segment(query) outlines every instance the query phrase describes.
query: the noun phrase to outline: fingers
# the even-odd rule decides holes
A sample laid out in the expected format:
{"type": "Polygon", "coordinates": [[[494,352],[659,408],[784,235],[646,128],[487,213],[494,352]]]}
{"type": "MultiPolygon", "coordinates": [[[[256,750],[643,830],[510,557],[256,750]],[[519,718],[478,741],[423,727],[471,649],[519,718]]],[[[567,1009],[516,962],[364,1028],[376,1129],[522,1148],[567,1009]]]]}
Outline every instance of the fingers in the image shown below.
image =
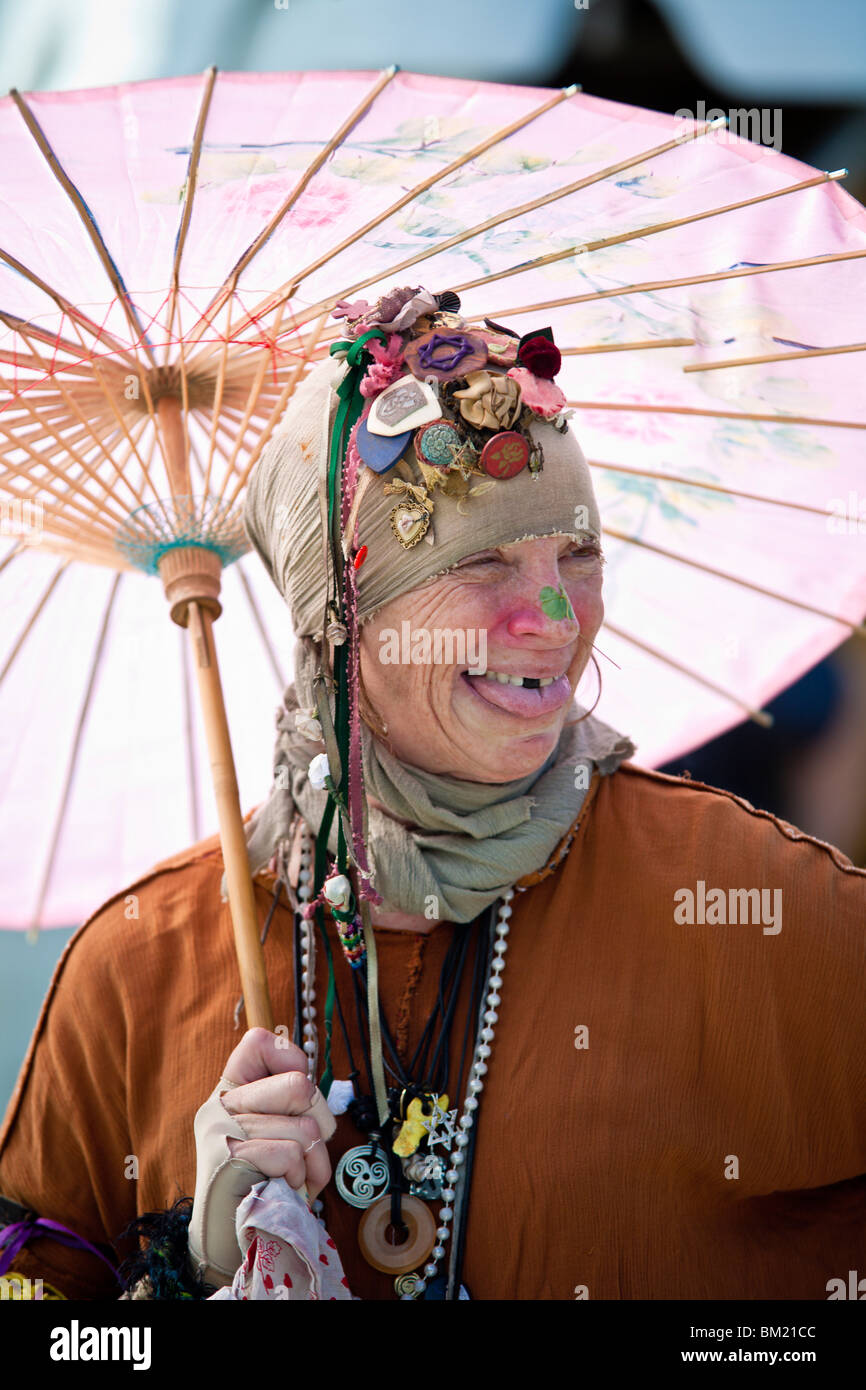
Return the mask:
{"type": "Polygon", "coordinates": [[[266,1114],[301,1115],[310,1110],[317,1092],[317,1087],[302,1070],[286,1070],[274,1075],[267,1075],[240,1085],[222,1094],[220,1098],[225,1109],[233,1116],[243,1112],[266,1114]]]}
{"type": "Polygon", "coordinates": [[[285,1038],[260,1027],[248,1030],[230,1056],[223,1072],[223,1077],[239,1086],[255,1080],[287,1072],[306,1072],[308,1063],[306,1056],[301,1049],[287,1042],[285,1038]]]}
{"type": "Polygon", "coordinates": [[[246,1161],[268,1177],[283,1177],[295,1189],[306,1185],[311,1199],[330,1182],[331,1166],[327,1149],[315,1121],[307,1117],[292,1118],[275,1115],[244,1114],[237,1117],[238,1122],[249,1137],[245,1140],[229,1138],[228,1143],[233,1158],[246,1161]]]}

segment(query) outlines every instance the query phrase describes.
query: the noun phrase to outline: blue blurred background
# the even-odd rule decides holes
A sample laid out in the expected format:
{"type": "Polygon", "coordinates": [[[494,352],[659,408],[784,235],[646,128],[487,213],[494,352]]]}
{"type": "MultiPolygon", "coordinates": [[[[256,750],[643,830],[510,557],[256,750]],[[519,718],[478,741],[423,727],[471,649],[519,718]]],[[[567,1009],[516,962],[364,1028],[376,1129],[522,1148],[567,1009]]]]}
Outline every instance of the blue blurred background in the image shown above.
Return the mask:
{"type": "MultiPolygon", "coordinates": [[[[555,87],[579,82],[588,93],[666,112],[707,108],[781,108],[783,152],[823,169],[849,168],[847,189],[866,202],[866,0],[592,0],[440,0],[429,6],[394,0],[191,0],[0,0],[0,90],[71,89],[198,72],[212,64],[228,70],[375,69],[393,64],[410,71],[555,87]]],[[[729,788],[866,864],[866,643],[849,642],[769,706],[777,721],[770,732],[746,724],[665,769],[729,788]]],[[[11,1092],[56,960],[77,924],[43,933],[33,944],[22,933],[0,932],[0,1111],[11,1092]]]]}

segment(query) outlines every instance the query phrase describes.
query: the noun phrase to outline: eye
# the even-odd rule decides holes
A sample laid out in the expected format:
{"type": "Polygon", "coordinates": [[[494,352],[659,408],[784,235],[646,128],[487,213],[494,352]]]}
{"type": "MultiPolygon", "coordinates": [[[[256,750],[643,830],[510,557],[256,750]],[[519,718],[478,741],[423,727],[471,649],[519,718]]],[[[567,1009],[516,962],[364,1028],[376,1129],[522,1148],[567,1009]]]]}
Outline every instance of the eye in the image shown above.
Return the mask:
{"type": "Polygon", "coordinates": [[[502,558],[497,552],[492,551],[475,556],[466,558],[454,567],[457,569],[463,569],[499,563],[503,563],[502,558]]]}
{"type": "Polygon", "coordinates": [[[591,559],[604,561],[599,543],[595,541],[575,542],[565,553],[562,558],[566,560],[579,560],[583,561],[591,559]]]}

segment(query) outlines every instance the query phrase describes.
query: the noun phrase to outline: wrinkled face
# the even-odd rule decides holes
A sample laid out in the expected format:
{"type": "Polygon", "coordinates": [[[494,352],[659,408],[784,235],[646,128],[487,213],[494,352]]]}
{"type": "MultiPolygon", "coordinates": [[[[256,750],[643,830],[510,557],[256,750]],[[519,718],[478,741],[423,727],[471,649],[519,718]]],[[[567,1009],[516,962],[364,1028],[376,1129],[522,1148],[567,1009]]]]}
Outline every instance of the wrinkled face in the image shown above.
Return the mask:
{"type": "Polygon", "coordinates": [[[472,781],[495,783],[519,778],[541,767],[556,745],[603,617],[601,553],[597,543],[577,543],[573,537],[553,536],[522,541],[470,556],[445,574],[389,602],[361,627],[361,677],[376,715],[387,727],[387,745],[402,762],[420,769],[472,781]],[[470,675],[468,669],[486,654],[486,675],[470,675]]]}

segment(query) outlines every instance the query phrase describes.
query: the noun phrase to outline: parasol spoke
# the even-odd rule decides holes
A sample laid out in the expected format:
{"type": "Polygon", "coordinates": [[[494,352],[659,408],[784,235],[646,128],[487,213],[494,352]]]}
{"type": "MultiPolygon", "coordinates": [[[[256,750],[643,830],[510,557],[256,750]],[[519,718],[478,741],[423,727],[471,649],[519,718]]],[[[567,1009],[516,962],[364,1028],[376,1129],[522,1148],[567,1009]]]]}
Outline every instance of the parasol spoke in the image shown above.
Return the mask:
{"type": "MultiPolygon", "coordinates": [[[[74,444],[70,444],[68,437],[61,435],[50,421],[43,421],[37,412],[33,411],[32,416],[43,434],[47,430],[65,454],[73,459],[83,473],[87,475],[94,484],[99,493],[105,497],[105,510],[110,510],[108,499],[113,496],[106,487],[105,481],[78,451],[74,444]]],[[[37,463],[45,462],[42,453],[33,449],[21,435],[8,432],[0,419],[0,432],[10,438],[9,453],[22,449],[37,463]]],[[[9,459],[4,457],[7,451],[0,447],[0,457],[4,458],[6,466],[14,466],[9,459]]],[[[88,493],[90,500],[96,503],[99,499],[88,493]]],[[[1,373],[0,384],[6,385],[1,373]]],[[[66,476],[59,472],[57,476],[66,476]]]]}
{"type": "Polygon", "coordinates": [[[26,543],[25,538],[22,537],[17,540],[7,553],[0,561],[0,575],[12,561],[30,548],[26,543]]]}
{"type": "Polygon", "coordinates": [[[687,215],[681,218],[646,226],[590,242],[574,245],[561,251],[549,253],[501,271],[493,272],[453,287],[457,293],[544,267],[580,255],[685,226],[774,199],[803,191],[847,176],[847,169],[823,173],[795,184],[776,189],[728,204],[687,215]]]}
{"type": "MultiPolygon", "coordinates": [[[[0,259],[49,297],[71,323],[91,334],[95,341],[105,341],[111,345],[111,350],[121,356],[137,369],[139,364],[133,352],[105,328],[91,319],[39,276],[30,270],[21,262],[0,248],[0,259]]],[[[28,327],[34,336],[39,336],[52,347],[57,340],[56,335],[3,310],[1,317],[15,330],[22,326],[28,327]]],[[[69,352],[78,355],[74,344],[65,339],[60,342],[69,352]]],[[[88,349],[88,356],[93,354],[88,349]]]]}
{"type": "Polygon", "coordinates": [[[234,293],[228,299],[228,313],[226,327],[226,334],[224,338],[220,355],[215,394],[212,412],[212,419],[206,466],[204,491],[207,495],[214,456],[217,431],[221,410],[227,410],[223,405],[223,399],[229,344],[231,333],[231,317],[234,300],[234,293]]]}
{"type": "Polygon", "coordinates": [[[49,581],[13,645],[0,671],[0,684],[1,686],[24,644],[35,623],[68,566],[70,562],[68,559],[61,562],[49,581]]]}
{"type": "Polygon", "coordinates": [[[866,625],[854,622],[846,618],[805,602],[701,562],[607,526],[602,526],[603,533],[639,548],[678,562],[726,581],[846,627],[853,634],[866,637],[866,625]]]}
{"type": "Polygon", "coordinates": [[[582,401],[568,400],[567,405],[572,408],[590,411],[594,410],[631,411],[738,420],[745,420],[784,425],[798,425],[852,429],[866,429],[866,422],[848,421],[816,417],[754,412],[716,410],[703,408],[643,403],[626,403],[603,401],[582,401]]]}
{"type": "Polygon", "coordinates": [[[621,351],[630,351],[659,348],[675,348],[695,345],[695,340],[690,338],[657,338],[632,342],[601,344],[595,344],[578,347],[565,347],[561,349],[561,356],[574,356],[621,351]]]}
{"type": "MultiPolygon", "coordinates": [[[[30,502],[37,501],[44,506],[43,498],[38,494],[47,492],[63,505],[65,509],[79,513],[86,521],[98,524],[104,519],[106,512],[94,511],[87,508],[68,492],[63,492],[45,479],[35,479],[26,466],[7,464],[8,475],[0,474],[0,487],[4,494],[17,501],[30,502]],[[14,477],[25,478],[34,482],[34,487],[27,492],[22,492],[12,486],[9,480],[9,473],[14,477]]],[[[66,475],[57,472],[57,476],[66,481],[66,475]]]]}
{"type": "MultiPolygon", "coordinates": [[[[677,136],[652,148],[640,152],[561,188],[553,190],[527,203],[511,208],[420,251],[345,288],[337,295],[318,302],[304,311],[309,316],[325,308],[329,311],[341,300],[384,280],[395,277],[407,269],[476,237],[497,226],[575,193],[614,174],[636,167],[651,158],[658,157],[688,141],[699,138],[724,123],[724,116],[703,125],[700,129],[677,136]]],[[[518,272],[531,265],[548,263],[546,257],[536,262],[529,262],[513,270],[489,274],[454,288],[456,292],[518,272]]],[[[264,311],[274,308],[283,298],[290,298],[300,281],[295,280],[286,294],[281,291],[264,302],[264,311]]],[[[553,258],[560,259],[572,255],[577,248],[573,247],[553,258]]],[[[646,231],[642,230],[629,235],[645,235],[646,231]]],[[[597,249],[593,246],[579,249],[597,249]]]]}
{"type": "MultiPolygon", "coordinates": [[[[245,486],[251,471],[259,457],[277,422],[281,417],[298,380],[307,365],[307,361],[301,360],[297,365],[292,375],[286,383],[272,410],[265,427],[260,431],[258,440],[254,448],[250,453],[230,495],[225,500],[225,509],[230,509],[234,504],[241,490],[245,486]]],[[[328,316],[328,312],[322,312],[307,341],[308,350],[312,351],[319,339],[328,316]]],[[[228,486],[228,476],[223,485],[228,486]]]]}
{"type": "Polygon", "coordinates": [[[65,171],[30,108],[18,90],[13,88],[9,94],[19,111],[30,133],[52,172],[71,201],[105,271],[120,303],[136,344],[141,344],[154,366],[155,362],[153,351],[119,271],[108,249],[92,215],[80,193],[65,171]]]}
{"type": "Polygon", "coordinates": [[[618,626],[605,620],[605,627],[621,639],[645,652],[663,664],[677,671],[716,693],[737,706],[745,712],[751,720],[766,728],[773,727],[773,717],[765,711],[757,709],[732,692],[657,648],[635,637],[618,626]]]}
{"type": "Polygon", "coordinates": [[[784,361],[788,361],[866,351],[866,343],[859,343],[822,348],[810,348],[788,352],[759,355],[738,359],[733,359],[704,363],[685,364],[681,370],[688,373],[784,361]]]}
{"type": "Polygon", "coordinates": [[[747,492],[732,487],[706,481],[702,481],[664,472],[587,459],[588,466],[602,470],[659,480],[681,486],[692,487],[766,504],[805,512],[826,519],[830,514],[826,509],[795,501],[747,492]]]}
{"type": "Polygon", "coordinates": [[[111,616],[122,576],[119,572],[114,576],[104,611],[96,644],[89,668],[87,684],[82,700],[73,737],[71,750],[51,837],[35,904],[28,929],[28,940],[34,940],[37,933],[67,813],[87,716],[90,707],[103,654],[111,616]]]}
{"type": "MultiPolygon", "coordinates": [[[[383,70],[370,90],[331,138],[314,157],[297,183],[263,229],[241,255],[216,295],[209,303],[202,317],[188,335],[188,343],[198,342],[204,331],[204,325],[209,326],[226,301],[236,290],[240,276],[272,234],[320,169],[336,151],[354,127],[367,113],[385,87],[390,83],[397,71],[396,65],[383,70]]],[[[257,310],[248,316],[241,330],[260,315],[257,310]]],[[[286,295],[276,302],[282,303],[291,295],[286,295]]]]}
{"type": "MultiPolygon", "coordinates": [[[[580,89],[576,84],[562,90],[527,114],[504,126],[455,159],[441,170],[427,177],[372,219],[301,270],[290,282],[286,282],[274,294],[291,298],[303,281],[369,233],[397,214],[404,207],[416,200],[436,184],[449,177],[465,166],[577,93],[580,89]]],[[[267,299],[256,312],[267,312],[267,299]]]]}
{"type": "Polygon", "coordinates": [[[256,627],[260,635],[268,659],[281,692],[287,684],[284,672],[281,668],[272,642],[262,615],[260,607],[248,579],[240,560],[235,567],[235,571],[239,579],[245,595],[256,627]]]}
{"type": "MultiPolygon", "coordinates": [[[[751,265],[697,275],[648,281],[537,302],[528,305],[512,306],[496,311],[498,317],[509,318],[529,314],[541,314],[553,309],[598,301],[608,298],[618,298],[640,293],[647,293],[772,273],[794,269],[801,269],[866,257],[866,249],[820,255],[758,265],[751,265]]],[[[467,316],[467,322],[476,323],[483,321],[484,315],[467,316]]]]}
{"type": "Polygon", "coordinates": [[[181,217],[176,239],[166,323],[166,355],[163,362],[168,363],[178,301],[180,266],[192,216],[193,205],[197,184],[200,157],[205,128],[210,108],[217,72],[216,66],[211,66],[205,73],[204,88],[196,122],[185,181],[181,217]]]}
{"type": "MultiPolygon", "coordinates": [[[[124,483],[133,495],[139,505],[143,505],[143,498],[133,487],[129,479],[119,470],[110,453],[106,451],[103,443],[92,422],[92,415],[86,417],[78,403],[66,387],[60,374],[53,376],[59,393],[69,409],[77,418],[79,422],[88,432],[97,448],[106,460],[113,465],[118,480],[124,483]]],[[[103,388],[107,402],[113,407],[113,403],[110,393],[103,388]]],[[[25,331],[21,329],[21,334],[25,341],[29,341],[25,331]]],[[[37,350],[35,356],[40,356],[37,350]]]]}

